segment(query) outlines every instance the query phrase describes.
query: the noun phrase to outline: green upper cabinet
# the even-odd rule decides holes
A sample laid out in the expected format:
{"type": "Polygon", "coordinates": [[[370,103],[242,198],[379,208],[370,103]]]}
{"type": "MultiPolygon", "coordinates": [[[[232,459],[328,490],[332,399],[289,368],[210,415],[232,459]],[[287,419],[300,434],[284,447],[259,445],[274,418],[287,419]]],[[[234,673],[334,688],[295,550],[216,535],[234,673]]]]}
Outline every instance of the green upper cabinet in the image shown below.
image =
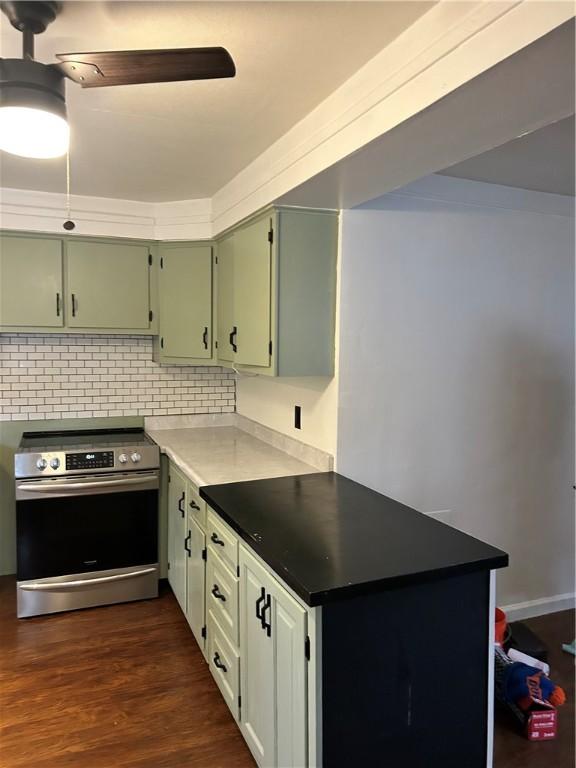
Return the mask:
{"type": "Polygon", "coordinates": [[[233,295],[234,287],[234,236],[230,235],[221,240],[218,244],[217,267],[218,274],[217,289],[218,335],[218,361],[228,364],[232,364],[234,360],[234,349],[232,345],[235,343],[233,295]]]}
{"type": "Polygon", "coordinates": [[[62,240],[53,238],[3,236],[0,240],[0,327],[17,326],[56,329],[63,327],[63,281],[62,240]]]}
{"type": "Polygon", "coordinates": [[[67,323],[70,327],[92,329],[149,329],[151,323],[150,310],[150,253],[148,245],[136,243],[102,242],[76,240],[68,242],[67,265],[67,323]]]}
{"type": "Polygon", "coordinates": [[[234,340],[236,348],[234,360],[236,364],[262,367],[266,368],[270,366],[271,319],[271,265],[272,257],[269,233],[272,229],[272,218],[266,215],[240,229],[234,236],[234,271],[233,294],[234,340]]]}
{"type": "Polygon", "coordinates": [[[218,359],[224,365],[233,365],[245,370],[272,376],[332,376],[334,369],[334,338],[338,218],[336,212],[307,209],[276,208],[266,211],[227,233],[218,245],[218,302],[219,330],[218,359]]]}
{"type": "Polygon", "coordinates": [[[172,364],[190,364],[194,361],[204,363],[212,360],[213,353],[213,247],[208,244],[191,244],[176,243],[160,245],[159,294],[160,323],[159,330],[160,338],[159,353],[160,361],[172,364]]]}

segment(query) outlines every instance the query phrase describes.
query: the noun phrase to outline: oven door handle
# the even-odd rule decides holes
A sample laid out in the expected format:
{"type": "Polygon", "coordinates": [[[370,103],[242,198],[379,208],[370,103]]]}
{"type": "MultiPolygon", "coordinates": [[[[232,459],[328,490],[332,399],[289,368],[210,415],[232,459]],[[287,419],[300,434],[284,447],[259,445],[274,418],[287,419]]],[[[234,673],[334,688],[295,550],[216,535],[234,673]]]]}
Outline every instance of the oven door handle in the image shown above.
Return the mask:
{"type": "Polygon", "coordinates": [[[18,589],[29,591],[42,591],[63,590],[71,588],[84,587],[97,584],[119,581],[145,575],[156,571],[156,568],[151,567],[132,572],[107,576],[64,582],[50,582],[28,583],[19,585],[18,589]]]}
{"type": "Polygon", "coordinates": [[[31,492],[60,492],[64,490],[82,490],[87,489],[139,485],[152,481],[157,482],[157,475],[151,475],[147,476],[134,478],[126,478],[118,480],[75,482],[71,482],[64,480],[57,480],[46,482],[33,482],[20,484],[16,487],[18,491],[31,492]]]}

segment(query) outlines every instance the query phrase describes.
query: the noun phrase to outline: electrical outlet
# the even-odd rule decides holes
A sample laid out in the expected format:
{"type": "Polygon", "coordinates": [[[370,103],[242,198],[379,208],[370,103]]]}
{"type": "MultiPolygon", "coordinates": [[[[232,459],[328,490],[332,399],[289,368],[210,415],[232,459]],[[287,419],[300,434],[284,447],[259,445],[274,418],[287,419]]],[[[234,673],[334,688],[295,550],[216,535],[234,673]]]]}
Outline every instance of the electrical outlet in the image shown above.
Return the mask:
{"type": "Polygon", "coordinates": [[[297,405],[294,408],[294,427],[297,429],[301,429],[301,406],[297,405]]]}
{"type": "Polygon", "coordinates": [[[449,509],[440,510],[429,512],[427,514],[437,520],[453,527],[454,527],[454,516],[453,511],[449,509]]]}

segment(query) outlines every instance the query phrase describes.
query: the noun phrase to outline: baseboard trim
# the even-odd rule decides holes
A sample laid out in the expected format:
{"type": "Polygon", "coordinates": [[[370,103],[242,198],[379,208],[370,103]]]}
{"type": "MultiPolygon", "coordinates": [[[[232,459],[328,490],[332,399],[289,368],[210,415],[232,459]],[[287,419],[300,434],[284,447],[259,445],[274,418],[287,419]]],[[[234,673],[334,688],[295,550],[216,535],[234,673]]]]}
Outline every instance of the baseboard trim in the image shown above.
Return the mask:
{"type": "Polygon", "coordinates": [[[576,608],[576,593],[567,593],[537,599],[520,603],[506,605],[502,606],[502,610],[506,613],[508,621],[515,621],[572,609],[576,608]]]}

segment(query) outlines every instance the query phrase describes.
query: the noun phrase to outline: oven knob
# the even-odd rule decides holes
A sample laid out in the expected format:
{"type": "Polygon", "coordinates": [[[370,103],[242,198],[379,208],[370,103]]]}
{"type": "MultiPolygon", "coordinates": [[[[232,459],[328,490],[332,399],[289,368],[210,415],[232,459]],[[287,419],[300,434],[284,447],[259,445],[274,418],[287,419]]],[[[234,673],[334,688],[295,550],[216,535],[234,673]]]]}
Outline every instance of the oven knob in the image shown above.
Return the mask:
{"type": "Polygon", "coordinates": [[[132,462],[136,463],[140,461],[141,459],[141,455],[137,452],[135,452],[131,454],[131,458],[132,462]]]}
{"type": "Polygon", "coordinates": [[[128,458],[126,454],[125,453],[121,453],[118,457],[118,461],[122,464],[125,464],[128,460],[128,458]]]}
{"type": "Polygon", "coordinates": [[[50,467],[55,470],[57,470],[59,468],[60,464],[60,460],[58,458],[54,458],[50,460],[50,467]]]}
{"type": "Polygon", "coordinates": [[[43,470],[48,466],[48,462],[43,458],[41,458],[37,460],[36,465],[37,468],[42,471],[43,470]]]}

